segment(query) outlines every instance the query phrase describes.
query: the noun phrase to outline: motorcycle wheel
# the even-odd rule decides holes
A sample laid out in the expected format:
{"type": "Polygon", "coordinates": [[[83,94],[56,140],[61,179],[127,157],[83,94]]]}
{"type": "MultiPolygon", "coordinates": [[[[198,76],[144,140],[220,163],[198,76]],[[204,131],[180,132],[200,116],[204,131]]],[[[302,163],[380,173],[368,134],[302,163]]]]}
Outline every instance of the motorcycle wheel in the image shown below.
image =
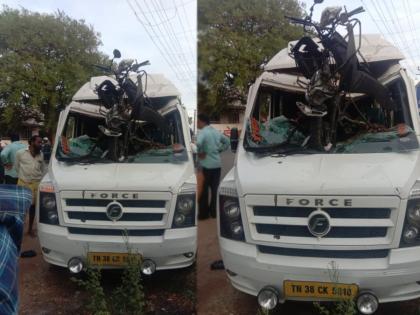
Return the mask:
{"type": "Polygon", "coordinates": [[[309,143],[309,147],[316,150],[323,150],[323,145],[322,141],[323,137],[323,124],[322,117],[311,117],[310,128],[310,135],[311,137],[309,143]]]}
{"type": "Polygon", "coordinates": [[[120,158],[120,150],[119,141],[118,137],[110,137],[109,139],[108,148],[109,152],[108,155],[111,160],[116,161],[120,158]]]}

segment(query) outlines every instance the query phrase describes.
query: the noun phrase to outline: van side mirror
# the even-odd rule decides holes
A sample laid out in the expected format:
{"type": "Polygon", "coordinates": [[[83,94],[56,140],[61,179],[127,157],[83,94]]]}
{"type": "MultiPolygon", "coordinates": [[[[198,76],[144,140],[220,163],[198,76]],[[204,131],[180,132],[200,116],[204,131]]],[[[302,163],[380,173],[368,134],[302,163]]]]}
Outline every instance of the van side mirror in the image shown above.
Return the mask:
{"type": "Polygon", "coordinates": [[[230,140],[231,150],[232,152],[236,152],[238,144],[239,136],[238,129],[236,128],[232,128],[230,131],[230,140]]]}

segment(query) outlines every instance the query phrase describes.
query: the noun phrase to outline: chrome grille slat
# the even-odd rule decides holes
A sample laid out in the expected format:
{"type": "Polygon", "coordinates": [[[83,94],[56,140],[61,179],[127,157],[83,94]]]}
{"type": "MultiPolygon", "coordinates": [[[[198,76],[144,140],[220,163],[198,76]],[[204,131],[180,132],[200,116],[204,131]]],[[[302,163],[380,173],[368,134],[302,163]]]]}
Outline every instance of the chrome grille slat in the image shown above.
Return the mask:
{"type": "MultiPolygon", "coordinates": [[[[109,219],[106,214],[107,213],[101,212],[87,212],[71,211],[67,212],[69,218],[72,219],[81,220],[82,222],[87,221],[109,221],[109,219]]],[[[161,221],[163,218],[163,214],[155,213],[124,213],[118,221],[161,221]]]]}
{"type": "Polygon", "coordinates": [[[358,259],[365,259],[384,258],[388,256],[389,252],[387,249],[383,250],[324,250],[304,249],[286,248],[267,246],[258,246],[258,250],[262,253],[267,254],[271,254],[284,256],[307,257],[327,258],[358,259]]]}
{"type": "MultiPolygon", "coordinates": [[[[118,202],[124,207],[148,208],[161,208],[165,207],[165,200],[115,200],[118,202]]],[[[96,199],[66,199],[66,206],[89,207],[106,207],[110,202],[110,200],[96,199]]]]}
{"type": "MultiPolygon", "coordinates": [[[[390,227],[395,226],[391,219],[359,219],[361,218],[353,219],[355,218],[347,219],[337,219],[335,218],[330,220],[332,226],[344,226],[375,227],[379,226],[386,227],[390,227]]],[[[259,224],[271,224],[288,225],[307,226],[308,221],[308,217],[277,217],[259,216],[255,216],[249,220],[250,223],[259,224]]]]}
{"type": "MultiPolygon", "coordinates": [[[[381,237],[385,237],[387,232],[387,227],[332,227],[330,231],[324,238],[352,238],[356,237],[365,238],[381,237]]],[[[258,233],[262,234],[266,234],[273,235],[276,237],[286,236],[305,237],[313,237],[306,226],[286,225],[258,224],[256,224],[256,228],[258,233]]]]}
{"type": "MultiPolygon", "coordinates": [[[[391,210],[387,208],[326,208],[322,209],[329,214],[331,218],[348,218],[371,219],[381,219],[390,217],[391,210]]],[[[316,210],[318,208],[307,207],[309,208],[299,207],[292,207],[270,206],[254,206],[253,211],[255,216],[267,216],[290,217],[308,217],[310,213],[316,210]]]]}
{"type": "Polygon", "coordinates": [[[67,231],[71,234],[82,235],[95,235],[118,236],[126,236],[124,235],[133,236],[160,236],[164,234],[164,229],[147,229],[141,230],[129,229],[125,230],[115,229],[103,229],[85,228],[81,228],[69,227],[67,231]]]}

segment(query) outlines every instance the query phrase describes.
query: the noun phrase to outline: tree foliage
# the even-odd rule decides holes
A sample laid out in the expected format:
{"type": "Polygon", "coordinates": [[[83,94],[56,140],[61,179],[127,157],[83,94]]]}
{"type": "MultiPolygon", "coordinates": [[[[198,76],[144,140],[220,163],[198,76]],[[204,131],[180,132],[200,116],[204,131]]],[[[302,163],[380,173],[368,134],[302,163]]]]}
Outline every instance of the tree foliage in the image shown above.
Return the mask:
{"type": "Polygon", "coordinates": [[[23,121],[29,118],[44,119],[45,128],[50,132],[54,132],[57,121],[59,110],[66,106],[77,89],[81,87],[95,71],[92,64],[102,63],[107,58],[97,50],[101,43],[99,34],[82,20],[75,20],[60,11],[54,14],[42,14],[31,12],[25,9],[17,10],[4,6],[0,14],[0,67],[1,71],[0,82],[0,127],[1,131],[18,129],[23,121]]]}
{"type": "Polygon", "coordinates": [[[300,17],[304,14],[300,3],[296,0],[198,0],[198,63],[199,73],[198,102],[199,110],[215,113],[222,111],[228,105],[238,101],[245,104],[248,86],[261,72],[261,65],[268,60],[281,49],[285,47],[289,41],[298,39],[302,32],[302,28],[291,25],[284,17],[286,15],[300,17]]]}

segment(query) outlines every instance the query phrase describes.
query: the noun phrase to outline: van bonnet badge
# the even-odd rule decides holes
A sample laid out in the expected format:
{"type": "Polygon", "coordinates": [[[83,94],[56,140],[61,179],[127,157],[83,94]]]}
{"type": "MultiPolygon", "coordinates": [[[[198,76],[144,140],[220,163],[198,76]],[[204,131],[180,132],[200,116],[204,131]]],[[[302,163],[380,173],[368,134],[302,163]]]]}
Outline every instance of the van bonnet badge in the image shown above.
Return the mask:
{"type": "Polygon", "coordinates": [[[122,217],[123,213],[122,205],[120,203],[116,202],[112,202],[107,206],[106,213],[107,217],[112,221],[116,221],[120,219],[122,217]]]}
{"type": "Polygon", "coordinates": [[[308,228],[310,233],[316,237],[322,237],[326,235],[330,232],[331,227],[330,222],[330,218],[328,214],[320,209],[318,209],[310,214],[308,218],[308,228]]]}

